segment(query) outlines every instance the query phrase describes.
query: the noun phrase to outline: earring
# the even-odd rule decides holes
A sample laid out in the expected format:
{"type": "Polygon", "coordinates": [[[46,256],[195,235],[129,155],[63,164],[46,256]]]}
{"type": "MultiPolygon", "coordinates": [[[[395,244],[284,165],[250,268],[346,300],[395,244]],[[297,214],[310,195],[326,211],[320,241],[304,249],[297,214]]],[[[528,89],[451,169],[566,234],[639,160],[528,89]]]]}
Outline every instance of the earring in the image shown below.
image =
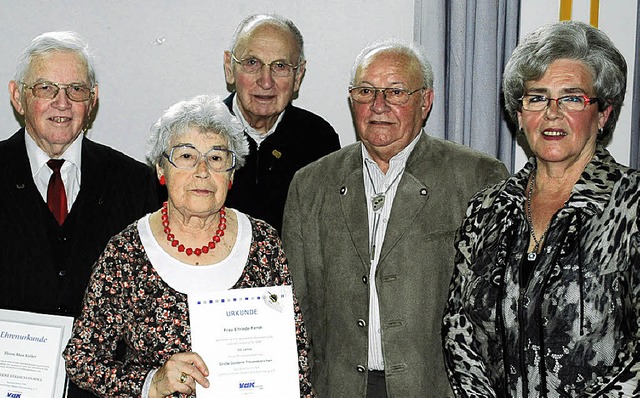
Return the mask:
{"type": "Polygon", "coordinates": [[[160,185],[164,186],[165,184],[166,186],[166,180],[164,175],[162,175],[159,180],[160,185]]]}
{"type": "Polygon", "coordinates": [[[604,130],[603,128],[599,128],[598,130],[598,134],[596,135],[601,136],[604,134],[604,130]]]}

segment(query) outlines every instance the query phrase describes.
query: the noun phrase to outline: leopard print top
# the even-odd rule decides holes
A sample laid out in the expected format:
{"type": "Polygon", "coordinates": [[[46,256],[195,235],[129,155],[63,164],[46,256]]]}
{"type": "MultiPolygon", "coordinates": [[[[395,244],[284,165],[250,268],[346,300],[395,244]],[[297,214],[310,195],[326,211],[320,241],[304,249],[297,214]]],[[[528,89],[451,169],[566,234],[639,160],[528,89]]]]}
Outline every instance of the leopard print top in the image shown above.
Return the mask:
{"type": "Polygon", "coordinates": [[[530,174],[535,166],[532,160],[519,173],[499,184],[480,192],[471,201],[456,241],[456,266],[450,287],[450,294],[444,316],[442,333],[446,364],[450,381],[457,397],[579,397],[590,396],[627,397],[640,395],[640,345],[640,268],[638,251],[640,242],[638,208],[640,193],[640,172],[619,165],[604,148],[600,146],[573,189],[568,201],[553,217],[542,252],[527,284],[520,284],[520,267],[528,246],[529,230],[525,215],[525,189],[530,174]]]}

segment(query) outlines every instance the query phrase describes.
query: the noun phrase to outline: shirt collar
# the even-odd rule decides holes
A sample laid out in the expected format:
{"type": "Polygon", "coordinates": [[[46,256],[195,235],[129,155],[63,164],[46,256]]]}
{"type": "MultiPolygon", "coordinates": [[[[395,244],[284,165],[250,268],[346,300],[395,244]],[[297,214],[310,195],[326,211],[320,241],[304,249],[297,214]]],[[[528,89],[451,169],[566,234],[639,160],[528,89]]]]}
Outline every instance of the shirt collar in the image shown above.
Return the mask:
{"type": "MultiPolygon", "coordinates": [[[[411,153],[417,144],[420,138],[424,133],[422,129],[418,135],[404,148],[398,153],[391,158],[389,162],[389,170],[399,170],[404,168],[409,157],[411,153]]],[[[363,162],[363,167],[365,162],[374,165],[379,168],[377,164],[370,155],[367,150],[365,146],[361,142],[361,147],[363,162]]]]}
{"type": "Polygon", "coordinates": [[[244,131],[259,145],[265,139],[274,132],[282,119],[285,111],[281,112],[271,129],[268,130],[266,134],[262,134],[252,127],[250,125],[242,113],[238,104],[238,97],[237,93],[236,93],[232,102],[232,108],[233,112],[238,120],[240,121],[244,128],[244,131]]]}
{"type": "MultiPolygon", "coordinates": [[[[32,173],[32,176],[35,176],[41,168],[46,166],[47,161],[50,159],[49,155],[40,148],[29,134],[27,133],[25,127],[25,143],[27,154],[29,160],[32,173]]],[[[63,159],[73,165],[79,170],[81,169],[81,157],[82,141],[84,134],[80,134],[59,158],[63,159]]]]}

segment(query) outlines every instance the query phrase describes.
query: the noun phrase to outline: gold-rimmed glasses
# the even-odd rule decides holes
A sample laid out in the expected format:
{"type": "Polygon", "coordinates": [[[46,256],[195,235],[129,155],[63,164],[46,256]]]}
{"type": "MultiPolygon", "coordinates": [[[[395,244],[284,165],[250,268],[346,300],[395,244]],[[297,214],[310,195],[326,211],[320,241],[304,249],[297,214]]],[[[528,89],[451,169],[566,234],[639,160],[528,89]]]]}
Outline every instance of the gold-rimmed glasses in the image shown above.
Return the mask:
{"type": "Polygon", "coordinates": [[[20,83],[24,85],[24,89],[30,89],[35,97],[48,100],[54,99],[58,94],[61,89],[64,90],[67,96],[71,101],[78,102],[83,102],[89,100],[94,93],[94,89],[83,85],[74,83],[68,84],[64,84],[46,81],[40,82],[29,85],[23,82],[20,83]]]}

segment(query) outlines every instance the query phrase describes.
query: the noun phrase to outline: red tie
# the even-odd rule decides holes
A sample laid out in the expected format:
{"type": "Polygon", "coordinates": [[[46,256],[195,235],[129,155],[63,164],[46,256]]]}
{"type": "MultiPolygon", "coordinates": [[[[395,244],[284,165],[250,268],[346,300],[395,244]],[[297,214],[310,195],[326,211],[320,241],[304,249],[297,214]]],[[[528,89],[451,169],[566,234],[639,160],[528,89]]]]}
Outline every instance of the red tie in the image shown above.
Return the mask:
{"type": "Polygon", "coordinates": [[[64,185],[61,177],[60,170],[65,159],[50,159],[46,164],[54,171],[50,178],[47,193],[47,202],[49,208],[60,225],[62,225],[68,213],[66,195],[64,185]]]}

